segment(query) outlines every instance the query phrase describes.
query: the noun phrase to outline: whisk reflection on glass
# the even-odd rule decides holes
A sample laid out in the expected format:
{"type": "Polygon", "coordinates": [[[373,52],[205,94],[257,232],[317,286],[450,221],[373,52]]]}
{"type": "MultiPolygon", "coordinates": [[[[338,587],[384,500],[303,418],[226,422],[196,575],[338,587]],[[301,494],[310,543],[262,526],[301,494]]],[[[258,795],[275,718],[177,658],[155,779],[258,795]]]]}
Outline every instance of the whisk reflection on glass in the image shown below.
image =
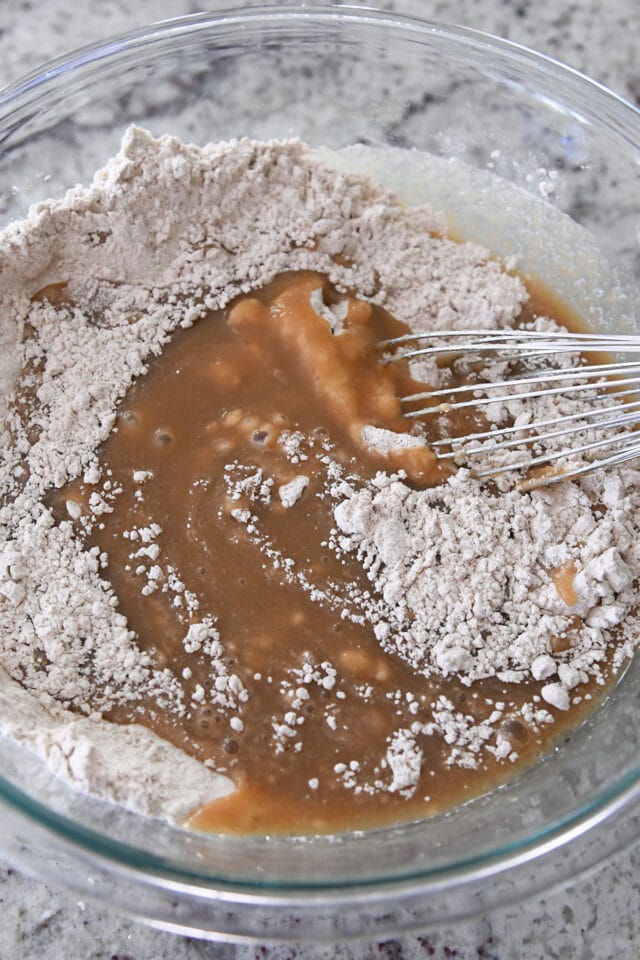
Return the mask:
{"type": "Polygon", "coordinates": [[[405,335],[382,342],[386,360],[435,360],[451,369],[472,371],[473,381],[431,389],[401,397],[405,416],[413,419],[479,413],[488,413],[488,428],[445,437],[429,442],[439,461],[472,462],[475,477],[496,477],[507,472],[537,470],[540,483],[551,483],[584,475],[602,467],[610,467],[640,456],[640,351],[640,336],[509,329],[493,331],[467,330],[405,335]],[[497,404],[516,402],[531,414],[502,425],[489,422],[497,404]],[[624,360],[588,363],[589,354],[624,354],[624,360]],[[583,401],[567,412],[567,400],[583,401]],[[552,411],[543,400],[551,400],[552,411]]]}

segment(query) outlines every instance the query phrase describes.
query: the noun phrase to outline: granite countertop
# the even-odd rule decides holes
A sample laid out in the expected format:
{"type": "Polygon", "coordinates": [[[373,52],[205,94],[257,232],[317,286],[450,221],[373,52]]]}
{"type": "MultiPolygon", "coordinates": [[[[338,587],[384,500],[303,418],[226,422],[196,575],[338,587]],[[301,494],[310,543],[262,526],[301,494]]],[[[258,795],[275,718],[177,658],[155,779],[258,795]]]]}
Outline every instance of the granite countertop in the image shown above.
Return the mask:
{"type": "MultiPolygon", "coordinates": [[[[5,960],[174,960],[327,959],[434,960],[484,958],[488,960],[542,960],[547,957],[572,960],[636,960],[640,945],[640,850],[634,849],[572,886],[545,899],[533,899],[449,929],[425,931],[424,936],[353,945],[265,947],[210,944],[156,932],[83,903],[63,891],[28,878],[0,861],[0,959],[5,960]]],[[[554,0],[401,0],[371,0],[383,9],[467,25],[506,37],[549,54],[589,74],[636,104],[640,104],[640,64],[637,58],[640,11],[637,0],[610,0],[605,10],[599,0],[559,3],[554,0]]],[[[197,12],[201,7],[196,0],[139,0],[135,5],[123,0],[50,0],[44,5],[35,0],[0,0],[0,85],[11,82],[51,58],[77,47],[156,20],[197,12]]],[[[210,2],[209,9],[232,5],[210,2]]]]}

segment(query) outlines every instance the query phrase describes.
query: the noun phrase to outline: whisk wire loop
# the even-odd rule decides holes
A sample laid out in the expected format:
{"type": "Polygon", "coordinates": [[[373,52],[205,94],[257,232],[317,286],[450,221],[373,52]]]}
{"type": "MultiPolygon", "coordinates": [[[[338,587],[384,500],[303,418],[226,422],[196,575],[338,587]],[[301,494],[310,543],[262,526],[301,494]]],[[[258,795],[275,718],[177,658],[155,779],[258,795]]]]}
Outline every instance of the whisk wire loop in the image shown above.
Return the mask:
{"type": "Polygon", "coordinates": [[[555,468],[539,482],[550,483],[577,477],[640,457],[640,355],[640,335],[574,333],[567,331],[500,330],[490,331],[476,329],[405,335],[379,343],[387,362],[429,357],[474,374],[471,382],[412,393],[401,398],[405,417],[414,419],[487,409],[516,401],[525,405],[549,398],[558,409],[557,415],[525,418],[458,436],[442,437],[431,444],[438,459],[464,463],[467,457],[480,458],[505,454],[507,461],[472,467],[475,475],[481,479],[570,460],[569,464],[555,468]],[[623,359],[588,363],[584,354],[609,354],[614,352],[623,359]],[[589,400],[577,409],[566,412],[565,397],[568,401],[589,400]],[[557,445],[564,438],[575,438],[575,446],[557,445]],[[422,401],[429,402],[420,408],[406,409],[422,401]],[[531,452],[526,458],[518,457],[528,446],[531,452]],[[496,370],[495,363],[506,361],[506,367],[496,370]],[[486,379],[476,379],[482,372],[482,363],[486,379]],[[499,378],[487,378],[497,372],[499,378]],[[513,450],[514,460],[507,458],[513,450]]]}

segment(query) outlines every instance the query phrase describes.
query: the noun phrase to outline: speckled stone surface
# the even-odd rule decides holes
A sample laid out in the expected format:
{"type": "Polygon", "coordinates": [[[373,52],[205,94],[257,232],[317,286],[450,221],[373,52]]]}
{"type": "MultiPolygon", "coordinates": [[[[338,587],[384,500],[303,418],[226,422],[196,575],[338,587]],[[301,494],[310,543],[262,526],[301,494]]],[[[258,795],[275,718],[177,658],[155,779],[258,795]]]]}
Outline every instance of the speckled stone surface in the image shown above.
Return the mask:
{"type": "MultiPolygon", "coordinates": [[[[546,899],[534,899],[457,926],[391,941],[317,947],[264,947],[211,944],[157,932],[112,915],[29,878],[0,861],[0,960],[233,960],[292,960],[297,957],[306,960],[427,960],[548,960],[636,960],[640,952],[640,849],[628,851],[590,877],[546,899]]],[[[547,53],[588,74],[636,104],[640,104],[640,61],[637,56],[637,39],[640,34],[640,6],[637,0],[584,0],[572,3],[550,0],[376,0],[379,8],[466,25],[491,32],[547,53]]],[[[197,12],[201,5],[190,0],[100,0],[15,0],[0,0],[0,85],[10,83],[47,60],[74,48],[152,21],[197,12]]],[[[208,5],[210,9],[233,5],[220,3],[208,5]]]]}

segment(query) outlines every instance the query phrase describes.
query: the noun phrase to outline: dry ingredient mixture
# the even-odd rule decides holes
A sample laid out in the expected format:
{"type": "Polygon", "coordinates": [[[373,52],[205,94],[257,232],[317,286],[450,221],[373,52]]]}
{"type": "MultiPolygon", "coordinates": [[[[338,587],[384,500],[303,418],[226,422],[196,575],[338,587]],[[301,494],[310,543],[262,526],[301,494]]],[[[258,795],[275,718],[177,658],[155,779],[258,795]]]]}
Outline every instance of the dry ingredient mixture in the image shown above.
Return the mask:
{"type": "MultiPolygon", "coordinates": [[[[445,220],[424,207],[406,207],[370,181],[322,165],[301,144],[242,141],[199,148],[131,128],[118,155],[85,187],[35,208],[0,235],[0,281],[3,417],[0,525],[0,729],[43,755],[52,770],[80,788],[148,814],[183,820],[207,829],[313,831],[382,824],[435,812],[488,788],[528,763],[583,713],[631,655],[639,635],[635,611],[640,563],[639,474],[633,465],[540,489],[523,490],[505,479],[481,484],[466,466],[450,475],[435,464],[428,440],[466,430],[470,421],[441,414],[426,427],[401,418],[398,398],[417,382],[440,386],[474,378],[475,370],[422,363],[379,365],[372,344],[404,331],[531,325],[556,330],[561,314],[476,245],[447,240],[445,220]]],[[[511,399],[484,409],[489,421],[525,424],[546,415],[572,413],[586,402],[573,395],[527,403],[511,399]]],[[[501,377],[505,368],[497,363],[483,375],[501,377]]]]}

